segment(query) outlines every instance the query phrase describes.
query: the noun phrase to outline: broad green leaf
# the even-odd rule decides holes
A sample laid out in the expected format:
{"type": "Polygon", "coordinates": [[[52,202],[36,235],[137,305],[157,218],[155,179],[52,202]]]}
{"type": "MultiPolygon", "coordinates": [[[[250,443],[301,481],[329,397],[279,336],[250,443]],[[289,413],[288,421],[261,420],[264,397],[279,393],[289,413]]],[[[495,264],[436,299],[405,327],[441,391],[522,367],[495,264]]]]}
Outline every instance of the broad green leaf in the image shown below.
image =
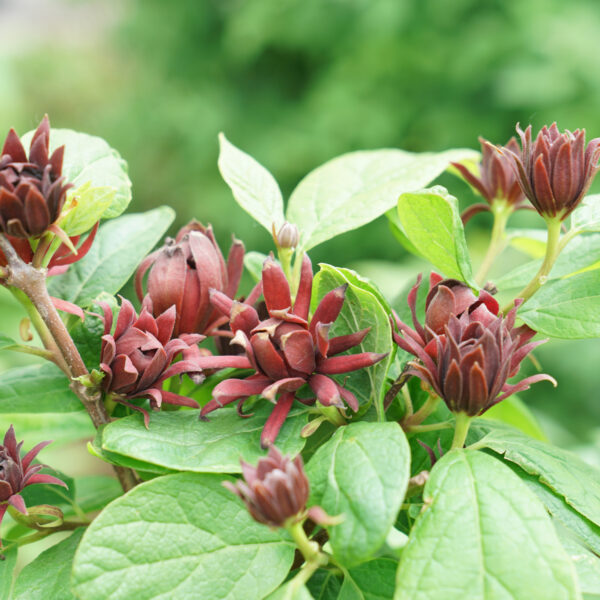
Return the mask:
{"type": "Polygon", "coordinates": [[[246,268],[252,277],[254,281],[258,282],[260,279],[261,281],[263,264],[268,255],[255,251],[245,252],[244,260],[244,264],[246,268]]]}
{"type": "Polygon", "coordinates": [[[446,454],[434,467],[424,490],[425,509],[418,517],[403,552],[397,575],[395,600],[558,600],[574,600],[579,598],[573,565],[561,545],[549,517],[543,507],[517,476],[496,459],[481,452],[456,450],[446,454]]]}
{"type": "MultiPolygon", "coordinates": [[[[600,261],[600,233],[580,236],[570,241],[557,259],[548,278],[547,285],[553,280],[568,276],[589,269],[598,268],[600,261]]],[[[536,274],[542,263],[541,259],[526,263],[520,266],[494,281],[501,293],[511,291],[513,298],[515,293],[525,286],[536,274]]]]}
{"type": "Polygon", "coordinates": [[[405,233],[398,214],[397,206],[385,213],[388,220],[389,227],[397,241],[409,252],[418,257],[424,258],[414,244],[410,240],[405,233]]]}
{"type": "Polygon", "coordinates": [[[586,196],[580,204],[571,215],[571,224],[573,228],[582,232],[596,232],[600,231],[600,194],[586,196]]]}
{"type": "Polygon", "coordinates": [[[528,407],[516,396],[510,396],[509,398],[495,405],[483,414],[482,418],[485,419],[499,421],[515,427],[524,433],[536,439],[547,442],[548,440],[535,417],[528,407]]]}
{"type": "Polygon", "coordinates": [[[233,145],[226,139],[225,134],[219,134],[220,152],[218,162],[219,169],[224,180],[231,189],[235,199],[242,208],[271,233],[273,223],[277,230],[285,220],[283,209],[283,199],[278,184],[270,172],[253,158],[233,145]]]}
{"type": "Polygon", "coordinates": [[[56,413],[75,412],[84,410],[82,403],[69,388],[69,381],[63,372],[54,364],[46,363],[46,364],[23,367],[17,367],[4,372],[0,378],[0,413],[56,413]]]}
{"type": "Polygon", "coordinates": [[[595,524],[600,526],[600,472],[580,459],[577,455],[552,445],[534,439],[510,427],[501,427],[496,425],[492,428],[487,428],[486,424],[480,420],[474,427],[488,433],[477,443],[477,447],[486,447],[503,456],[506,460],[515,463],[528,473],[536,476],[539,480],[565,499],[568,504],[595,524]]]}
{"type": "Polygon", "coordinates": [[[76,501],[79,506],[85,512],[95,511],[100,509],[123,493],[122,489],[116,478],[104,475],[85,475],[75,478],[76,490],[76,501]]]}
{"type": "Polygon", "coordinates": [[[314,600],[313,597],[304,584],[300,585],[292,580],[279,588],[264,600],[314,600]]]}
{"type": "MultiPolygon", "coordinates": [[[[117,420],[105,427],[102,436],[102,450],[114,453],[172,470],[183,471],[222,473],[240,473],[240,457],[249,462],[254,463],[265,454],[260,447],[260,435],[267,418],[272,410],[272,405],[265,400],[251,418],[241,418],[234,409],[223,409],[212,414],[208,423],[198,420],[199,410],[151,413],[149,429],[145,429],[141,415],[134,415],[117,420]]],[[[299,434],[309,418],[305,409],[294,409],[283,425],[277,439],[277,445],[282,452],[295,455],[301,451],[306,441],[299,434]]]]}
{"type": "Polygon", "coordinates": [[[20,414],[10,413],[0,413],[0,431],[5,431],[12,423],[18,436],[26,440],[27,444],[31,446],[46,440],[53,440],[50,450],[54,450],[63,445],[94,436],[95,430],[89,416],[84,410],[77,413],[73,413],[66,419],[64,413],[24,413],[20,414]]]}
{"type": "Polygon", "coordinates": [[[72,533],[69,537],[41,553],[34,561],[24,567],[18,577],[14,587],[12,600],[46,600],[53,599],[68,600],[75,599],[70,587],[70,574],[74,555],[85,529],[81,527],[72,533]]]}
{"type": "Polygon", "coordinates": [[[418,255],[428,260],[439,270],[448,277],[457,279],[472,284],[471,264],[464,233],[464,228],[460,217],[457,200],[440,186],[412,193],[403,193],[398,200],[398,217],[404,234],[417,251],[418,255]]]}
{"type": "Polygon", "coordinates": [[[398,561],[388,558],[377,558],[377,559],[364,563],[353,568],[346,572],[344,578],[339,597],[344,600],[392,600],[394,596],[395,582],[395,578],[398,565],[398,561]]]}
{"type": "Polygon", "coordinates": [[[287,220],[297,225],[301,234],[300,247],[307,250],[342,233],[355,229],[370,222],[395,206],[400,194],[417,190],[426,186],[443,172],[452,161],[458,161],[479,155],[472,150],[458,149],[437,153],[413,153],[395,149],[381,149],[347,153],[331,160],[312,171],[300,182],[291,195],[287,210],[287,220]]]}
{"type": "Polygon", "coordinates": [[[550,281],[531,298],[519,312],[519,317],[528,325],[541,335],[565,339],[579,339],[600,337],[600,269],[595,269],[570,278],[550,281]]]}
{"type": "Polygon", "coordinates": [[[73,264],[65,274],[52,278],[48,287],[51,295],[64,299],[84,307],[88,307],[100,293],[114,294],[119,291],[135,271],[144,257],[151,251],[174,219],[174,211],[168,207],[160,207],[144,213],[129,214],[102,225],[88,254],[81,260],[73,264]]]}
{"type": "Polygon", "coordinates": [[[387,357],[371,367],[338,376],[338,381],[355,394],[361,405],[367,405],[374,401],[380,420],[383,420],[383,408],[384,382],[389,365],[392,359],[393,349],[387,304],[383,306],[378,298],[382,295],[365,280],[361,279],[356,273],[347,269],[341,269],[325,264],[320,264],[320,271],[316,274],[313,285],[312,311],[314,311],[318,303],[329,291],[341,285],[347,285],[345,301],[341,312],[330,331],[330,337],[348,334],[370,327],[370,331],[362,343],[351,352],[389,353],[387,357]]]}
{"type": "Polygon", "coordinates": [[[0,350],[9,349],[14,346],[18,344],[15,340],[4,334],[0,333],[0,350]]]}
{"type": "Polygon", "coordinates": [[[13,574],[17,561],[18,547],[14,547],[7,551],[0,550],[0,554],[3,556],[3,560],[0,560],[0,600],[11,600],[11,589],[14,583],[13,574]]]}
{"type": "Polygon", "coordinates": [[[350,283],[357,288],[361,289],[375,295],[375,296],[383,308],[389,313],[391,313],[391,307],[387,299],[383,295],[381,291],[376,284],[367,278],[363,277],[353,270],[352,269],[337,267],[337,271],[350,283]]]}
{"type": "Polygon", "coordinates": [[[581,545],[566,532],[559,530],[558,533],[562,544],[575,566],[581,591],[582,591],[584,600],[597,600],[600,596],[600,558],[581,545]]]}
{"type": "MultiPolygon", "coordinates": [[[[106,141],[99,137],[93,136],[68,129],[59,129],[51,128],[50,135],[50,152],[62,145],[66,145],[62,173],[67,181],[74,184],[77,188],[89,182],[95,187],[110,187],[115,191],[111,203],[102,216],[107,219],[119,216],[127,207],[131,199],[131,182],[128,175],[127,163],[121,158],[118,152],[110,147],[106,141]]],[[[22,143],[28,148],[33,136],[33,130],[22,136],[22,143]]]]}
{"type": "Polygon", "coordinates": [[[89,527],[75,556],[72,581],[74,592],[80,600],[141,600],[179,598],[201,598],[207,600],[263,598],[280,585],[290,569],[294,554],[294,546],[285,532],[271,529],[254,521],[240,501],[221,485],[223,476],[191,473],[183,473],[158,478],[140,485],[105,508],[89,527]]]}
{"type": "Polygon", "coordinates": [[[528,255],[532,258],[537,259],[543,258],[545,253],[547,236],[547,231],[543,229],[508,229],[506,232],[506,238],[510,245],[528,255]]]}
{"type": "Polygon", "coordinates": [[[600,526],[593,523],[565,502],[564,498],[547,486],[540,482],[537,476],[528,474],[515,464],[507,463],[513,470],[538,498],[542,503],[553,518],[555,522],[559,522],[563,527],[567,529],[583,543],[600,556],[600,526]]]}
{"type": "Polygon", "coordinates": [[[105,212],[111,204],[114,198],[115,190],[109,187],[92,187],[89,181],[75,190],[70,190],[66,201],[64,210],[66,214],[59,222],[60,227],[70,236],[80,235],[90,230],[103,216],[105,212]]]}
{"type": "Polygon", "coordinates": [[[338,429],[331,439],[318,449],[307,465],[307,473],[311,486],[311,495],[309,503],[319,505],[330,515],[344,515],[344,521],[340,524],[329,528],[330,542],[337,560],[348,568],[372,557],[383,544],[394,523],[403,500],[409,476],[410,454],[406,437],[397,423],[379,423],[357,422],[338,429]]]}
{"type": "Polygon", "coordinates": [[[306,586],[312,595],[316,600],[338,600],[342,582],[339,576],[331,570],[323,569],[318,569],[309,580],[306,585],[306,586]]]}

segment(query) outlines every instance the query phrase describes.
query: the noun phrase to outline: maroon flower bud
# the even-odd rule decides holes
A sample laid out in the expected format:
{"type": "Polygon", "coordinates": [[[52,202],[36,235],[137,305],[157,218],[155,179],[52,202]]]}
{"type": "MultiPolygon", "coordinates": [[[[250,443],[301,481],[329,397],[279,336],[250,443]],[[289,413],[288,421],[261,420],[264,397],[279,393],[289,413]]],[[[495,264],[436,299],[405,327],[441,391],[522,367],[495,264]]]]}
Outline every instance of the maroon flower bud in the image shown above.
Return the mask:
{"type": "Polygon", "coordinates": [[[5,141],[0,158],[0,227],[5,234],[19,238],[39,237],[55,223],[60,216],[66,197],[66,192],[72,186],[61,177],[64,149],[63,145],[49,157],[49,146],[50,124],[46,115],[33,135],[28,157],[16,132],[12,128],[5,141]]]}
{"type": "Polygon", "coordinates": [[[291,249],[297,247],[299,240],[299,232],[297,226],[286,222],[280,228],[278,233],[275,233],[275,226],[273,223],[273,235],[275,243],[278,248],[287,248],[291,249]]]}
{"type": "Polygon", "coordinates": [[[241,463],[244,480],[235,483],[223,482],[225,487],[240,497],[246,505],[249,512],[256,521],[274,527],[283,527],[289,519],[300,518],[304,515],[309,494],[309,483],[305,473],[302,459],[299,454],[293,461],[289,456],[283,456],[277,448],[272,445],[269,450],[267,457],[260,459],[255,468],[242,460],[241,463]]]}
{"type": "MultiPolygon", "coordinates": [[[[405,373],[418,377],[432,387],[436,394],[444,400],[451,411],[472,416],[479,415],[512,394],[529,388],[530,384],[543,380],[557,384],[550,375],[540,374],[526,378],[516,384],[508,384],[507,379],[517,374],[521,362],[529,352],[543,341],[529,342],[534,332],[530,329],[514,328],[517,306],[510,311],[506,317],[494,316],[487,306],[475,302],[458,315],[451,314],[442,328],[435,331],[428,327],[425,332],[415,319],[416,332],[397,319],[398,327],[403,337],[394,332],[394,339],[401,348],[417,357],[417,361],[410,361],[405,373]],[[432,338],[427,343],[421,335],[426,333],[432,338]]],[[[414,316],[414,305],[410,306],[414,316]]]]}
{"type": "MultiPolygon", "coordinates": [[[[485,139],[480,136],[479,140],[482,150],[482,158],[479,177],[472,173],[467,167],[460,163],[451,163],[470,185],[486,200],[487,204],[476,204],[466,210],[462,218],[465,222],[479,212],[487,210],[494,202],[503,201],[517,208],[526,199],[518,182],[512,166],[512,159],[505,153],[501,153],[485,139]]],[[[513,136],[502,149],[518,153],[520,147],[513,136]]]]}
{"type": "Polygon", "coordinates": [[[235,297],[243,269],[244,246],[240,241],[234,240],[226,263],[214,237],[211,226],[205,227],[199,223],[193,222],[180,230],[175,240],[167,239],[163,248],[149,255],[142,263],[138,269],[135,282],[137,295],[145,308],[156,317],[175,305],[176,315],[174,335],[178,336],[183,333],[195,333],[214,336],[218,327],[227,320],[210,304],[209,289],[215,289],[224,293],[230,298],[235,297]],[[147,284],[148,293],[144,298],[142,283],[144,275],[150,269],[147,284]]]}
{"type": "Polygon", "coordinates": [[[522,148],[520,152],[499,149],[510,158],[522,190],[538,212],[545,217],[559,217],[562,221],[575,209],[588,190],[599,167],[598,162],[600,155],[600,138],[595,138],[585,145],[585,130],[559,132],[555,122],[549,128],[544,126],[533,143],[531,124],[523,133],[518,124],[516,128],[521,140],[522,148]]]}
{"type": "Polygon", "coordinates": [[[45,465],[41,464],[32,465],[32,462],[39,452],[51,442],[47,441],[39,443],[21,459],[20,452],[23,442],[17,444],[14,429],[12,424],[4,436],[3,443],[0,447],[0,524],[9,505],[13,507],[22,514],[27,514],[27,509],[20,492],[27,486],[35,484],[54,484],[66,487],[68,486],[62,481],[54,476],[38,473],[45,465]]]}
{"type": "Polygon", "coordinates": [[[176,317],[174,305],[155,319],[145,308],[138,317],[132,304],[123,298],[114,331],[111,335],[113,316],[110,306],[105,303],[99,303],[103,310],[104,333],[102,337],[100,369],[106,374],[101,384],[104,391],[111,394],[115,400],[143,413],[146,426],[148,426],[148,412],[126,401],[126,399],[148,398],[153,409],[158,410],[163,402],[171,404],[197,407],[197,403],[191,399],[162,389],[163,382],[172,376],[187,373],[195,374],[201,370],[196,363],[197,350],[195,346],[203,337],[195,334],[183,334],[171,340],[176,317]],[[183,360],[173,363],[174,359],[182,352],[183,360]]]}
{"type": "Polygon", "coordinates": [[[265,261],[262,274],[262,283],[268,318],[261,321],[256,310],[252,306],[233,301],[225,294],[214,289],[211,293],[213,305],[229,317],[230,329],[235,335],[231,343],[239,344],[245,350],[245,356],[219,356],[198,358],[198,365],[206,369],[231,367],[253,369],[255,373],[246,379],[227,379],[214,387],[212,400],[204,406],[201,412],[202,417],[222,406],[239,400],[238,410],[241,414],[243,402],[251,395],[261,395],[276,404],[261,434],[261,442],[264,448],[274,442],[300,388],[307,383],[317,397],[303,402],[314,402],[317,398],[323,405],[343,408],[345,402],[355,413],[358,409],[358,401],[354,395],[329,376],[372,366],[386,355],[366,352],[341,356],[337,356],[360,344],[368,333],[369,329],[329,339],[329,329],[340,313],[344,302],[346,286],[340,286],[324,296],[309,322],[309,313],[313,275],[310,259],[304,255],[298,293],[292,307],[290,287],[281,267],[270,257],[265,261]]]}

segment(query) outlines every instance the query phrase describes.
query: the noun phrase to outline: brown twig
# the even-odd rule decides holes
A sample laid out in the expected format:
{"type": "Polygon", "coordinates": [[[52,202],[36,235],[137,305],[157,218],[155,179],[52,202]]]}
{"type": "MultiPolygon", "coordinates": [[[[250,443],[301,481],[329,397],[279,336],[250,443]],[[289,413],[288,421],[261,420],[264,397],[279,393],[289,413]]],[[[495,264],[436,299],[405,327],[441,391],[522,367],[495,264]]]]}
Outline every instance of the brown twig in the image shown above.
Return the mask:
{"type": "MultiPolygon", "coordinates": [[[[7,284],[21,290],[31,301],[47,330],[44,342],[48,350],[56,352],[66,367],[65,373],[71,378],[71,388],[82,402],[96,428],[109,423],[110,419],[103,403],[100,391],[83,385],[76,378],[90,375],[72,339],[52,302],[47,290],[45,272],[25,263],[18,255],[6,237],[0,234],[0,248],[6,257],[8,265],[5,279],[7,284]],[[48,338],[47,331],[53,340],[51,344],[48,338]],[[52,347],[54,343],[56,350],[52,347]]],[[[115,471],[124,490],[127,491],[137,484],[137,479],[132,470],[114,466],[115,471]]]]}

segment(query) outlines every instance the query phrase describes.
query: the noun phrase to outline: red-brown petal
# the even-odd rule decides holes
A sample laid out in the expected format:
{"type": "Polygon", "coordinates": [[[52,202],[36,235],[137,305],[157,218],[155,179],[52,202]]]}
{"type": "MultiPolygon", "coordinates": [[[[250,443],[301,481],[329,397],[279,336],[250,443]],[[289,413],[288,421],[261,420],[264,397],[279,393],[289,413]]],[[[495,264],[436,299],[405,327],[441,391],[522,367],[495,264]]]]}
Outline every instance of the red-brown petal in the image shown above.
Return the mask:
{"type": "Polygon", "coordinates": [[[387,356],[387,352],[382,354],[370,352],[353,354],[328,358],[319,361],[317,368],[318,373],[331,374],[339,374],[364,368],[372,366],[387,356]]]}
{"type": "Polygon", "coordinates": [[[265,424],[261,436],[261,446],[265,449],[274,443],[285,420],[290,410],[294,400],[294,392],[289,392],[282,395],[278,400],[271,414],[265,424]]]}
{"type": "Polygon", "coordinates": [[[262,273],[263,293],[268,311],[291,309],[291,297],[289,284],[280,266],[275,262],[273,258],[269,257],[264,262],[262,273]]]}
{"type": "Polygon", "coordinates": [[[310,259],[306,253],[305,253],[302,260],[301,275],[297,294],[293,309],[293,313],[307,321],[308,319],[312,291],[313,275],[312,265],[310,259]]]}

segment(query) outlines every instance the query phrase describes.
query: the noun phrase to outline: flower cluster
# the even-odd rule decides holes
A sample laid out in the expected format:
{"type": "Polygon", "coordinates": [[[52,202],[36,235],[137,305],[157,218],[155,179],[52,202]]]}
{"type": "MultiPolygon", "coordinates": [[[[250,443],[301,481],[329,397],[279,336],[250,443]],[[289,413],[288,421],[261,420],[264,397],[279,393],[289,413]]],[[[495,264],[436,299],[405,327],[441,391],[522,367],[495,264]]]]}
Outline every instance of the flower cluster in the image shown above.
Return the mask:
{"type": "Polygon", "coordinates": [[[499,150],[510,158],[519,183],[523,192],[542,216],[551,217],[559,217],[562,221],[575,209],[589,188],[599,167],[598,162],[600,158],[600,138],[592,139],[586,146],[584,129],[560,133],[555,122],[549,128],[544,126],[533,142],[531,125],[523,132],[517,124],[517,131],[521,139],[522,148],[519,153],[511,148],[499,150]]]}
{"type": "Polygon", "coordinates": [[[123,298],[114,330],[112,334],[113,313],[108,303],[99,303],[103,311],[104,333],[102,337],[100,369],[105,373],[102,383],[103,392],[110,393],[113,399],[143,413],[146,426],[148,426],[148,413],[142,408],[126,401],[129,399],[148,398],[152,409],[159,409],[163,401],[170,404],[197,407],[197,403],[192,399],[162,389],[163,382],[172,376],[200,371],[196,360],[197,352],[196,344],[203,338],[199,334],[182,334],[178,337],[172,337],[176,319],[176,310],[174,305],[155,318],[144,308],[138,317],[132,304],[123,298]],[[183,360],[173,363],[178,354],[183,354],[183,360]]]}
{"type": "Polygon", "coordinates": [[[233,367],[253,370],[254,374],[245,379],[232,378],[219,383],[213,391],[213,398],[201,411],[202,417],[227,404],[239,400],[238,409],[241,413],[243,402],[250,396],[261,395],[276,404],[260,436],[263,448],[274,442],[300,388],[307,383],[321,404],[343,408],[345,403],[354,411],[358,411],[358,402],[355,395],[329,376],[372,366],[386,355],[366,352],[342,356],[338,355],[360,344],[368,333],[368,329],[347,335],[329,338],[329,330],[339,315],[345,299],[345,285],[330,291],[321,301],[310,320],[309,315],[313,275],[310,259],[304,255],[300,281],[296,299],[292,306],[290,287],[281,267],[271,257],[265,261],[262,273],[262,285],[268,318],[260,320],[257,311],[250,305],[237,302],[218,290],[211,290],[212,303],[224,314],[229,316],[231,330],[235,335],[231,343],[240,344],[246,353],[242,356],[224,356],[202,357],[197,362],[204,368],[220,368],[233,367]]]}
{"type": "Polygon", "coordinates": [[[407,374],[416,376],[431,386],[437,395],[441,397],[453,413],[465,413],[470,416],[480,415],[494,405],[516,392],[527,389],[533,383],[546,380],[556,383],[550,375],[540,374],[528,377],[515,384],[508,384],[507,380],[517,374],[521,362],[530,351],[543,341],[530,342],[535,332],[525,327],[515,329],[516,306],[504,317],[498,313],[498,305],[488,293],[482,290],[477,298],[466,285],[454,280],[440,280],[435,276],[426,303],[425,328],[420,324],[416,316],[416,303],[420,277],[410,293],[408,301],[412,314],[414,329],[405,324],[396,315],[396,323],[400,333],[394,332],[394,340],[404,350],[418,358],[408,363],[407,374]]]}
{"type": "Polygon", "coordinates": [[[23,498],[20,494],[25,487],[35,484],[54,484],[68,487],[63,481],[51,475],[38,473],[45,465],[32,463],[39,452],[51,442],[45,441],[38,444],[21,458],[20,453],[23,442],[17,443],[14,429],[12,424],[4,436],[3,443],[0,447],[0,524],[9,506],[11,506],[19,512],[26,515],[27,509],[23,498]]]}

